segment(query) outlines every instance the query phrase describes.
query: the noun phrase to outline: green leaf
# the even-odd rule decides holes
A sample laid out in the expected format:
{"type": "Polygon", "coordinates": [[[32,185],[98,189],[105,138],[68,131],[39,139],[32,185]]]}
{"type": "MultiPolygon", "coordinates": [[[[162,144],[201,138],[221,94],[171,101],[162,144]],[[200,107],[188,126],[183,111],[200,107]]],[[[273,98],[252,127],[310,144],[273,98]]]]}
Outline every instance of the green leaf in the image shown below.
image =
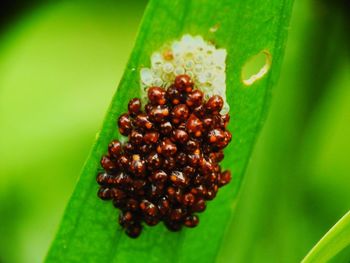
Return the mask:
{"type": "MultiPolygon", "coordinates": [[[[196,1],[182,0],[171,1],[161,0],[149,2],[130,60],[107,114],[101,130],[83,169],[81,176],[66,209],[60,228],[46,259],[47,262],[138,262],[146,260],[150,262],[181,262],[194,261],[211,262],[215,260],[224,234],[235,207],[238,190],[256,138],[266,115],[271,95],[271,89],[277,81],[282,60],[293,0],[271,0],[259,1],[255,0],[219,1],[200,0],[196,1]],[[213,41],[216,45],[227,49],[227,96],[231,109],[231,120],[229,128],[233,134],[233,141],[227,149],[223,166],[233,172],[233,182],[219,191],[218,197],[209,204],[207,210],[200,215],[200,225],[194,229],[185,229],[178,233],[169,232],[163,225],[146,229],[137,240],[131,239],[124,234],[117,223],[117,212],[110,203],[99,200],[96,196],[98,186],[94,179],[99,168],[99,160],[106,151],[109,141],[119,136],[116,130],[116,120],[121,113],[126,111],[127,100],[139,95],[139,69],[150,64],[150,55],[165,43],[179,38],[186,33],[203,36],[207,40],[213,41]],[[255,55],[264,53],[267,72],[258,80],[248,86],[243,83],[241,75],[243,66],[246,74],[250,74],[254,66],[255,55]],[[247,60],[249,64],[245,67],[247,60]]],[[[262,63],[259,59],[256,63],[262,63]]]]}
{"type": "Polygon", "coordinates": [[[318,263],[327,262],[337,255],[345,248],[350,245],[350,211],[342,217],[321,239],[311,250],[306,256],[301,263],[311,263],[316,262],[318,263]]]}

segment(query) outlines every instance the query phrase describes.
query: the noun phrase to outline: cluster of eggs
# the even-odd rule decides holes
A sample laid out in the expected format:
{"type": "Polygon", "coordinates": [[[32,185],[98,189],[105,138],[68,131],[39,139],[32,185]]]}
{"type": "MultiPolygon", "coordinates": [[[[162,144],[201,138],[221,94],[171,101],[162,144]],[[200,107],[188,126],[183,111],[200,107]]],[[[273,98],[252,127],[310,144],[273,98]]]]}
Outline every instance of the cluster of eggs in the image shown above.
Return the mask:
{"type": "Polygon", "coordinates": [[[175,77],[175,81],[167,88],[152,86],[147,91],[148,99],[143,112],[140,99],[136,98],[130,100],[128,106],[128,112],[121,115],[118,120],[119,132],[129,139],[124,143],[114,139],[108,146],[108,154],[102,157],[101,162],[104,171],[97,175],[97,181],[100,186],[98,196],[104,200],[112,200],[115,207],[121,210],[119,222],[130,237],[137,237],[141,232],[143,222],[150,226],[157,225],[161,220],[169,230],[176,231],[180,230],[182,226],[195,227],[199,222],[197,213],[204,211],[206,207],[206,201],[214,199],[219,188],[227,184],[231,178],[230,172],[222,170],[219,164],[224,157],[223,150],[231,140],[231,133],[226,129],[230,118],[228,114],[221,114],[224,102],[221,96],[214,95],[206,99],[203,92],[196,88],[190,76],[182,74],[175,77]]]}
{"type": "Polygon", "coordinates": [[[173,41],[170,45],[163,48],[162,51],[153,53],[151,57],[151,68],[142,68],[140,73],[141,87],[141,96],[144,102],[147,98],[147,89],[151,86],[155,86],[167,88],[171,85],[174,80],[175,76],[186,74],[192,79],[197,89],[201,90],[205,95],[205,99],[209,99],[212,95],[218,95],[222,97],[224,102],[222,113],[228,113],[229,109],[229,105],[226,101],[226,73],[225,75],[226,66],[225,62],[226,58],[226,49],[218,49],[212,44],[206,41],[200,36],[193,36],[186,34],[178,41],[173,41]]]}

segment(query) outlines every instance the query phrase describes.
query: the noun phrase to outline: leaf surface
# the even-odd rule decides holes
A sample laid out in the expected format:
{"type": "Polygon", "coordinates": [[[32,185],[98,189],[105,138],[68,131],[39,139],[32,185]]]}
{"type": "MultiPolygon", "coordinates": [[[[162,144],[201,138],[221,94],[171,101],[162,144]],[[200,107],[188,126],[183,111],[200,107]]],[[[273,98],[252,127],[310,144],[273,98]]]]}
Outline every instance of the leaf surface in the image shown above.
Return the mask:
{"type": "Polygon", "coordinates": [[[183,0],[170,1],[162,0],[154,0],[149,3],[144,16],[134,48],[117,91],[113,98],[100,132],[83,169],[73,194],[68,204],[56,237],[46,259],[47,262],[171,262],[211,262],[215,261],[221,242],[234,210],[240,184],[256,138],[267,113],[272,88],[277,81],[282,60],[293,0],[267,0],[263,1],[251,0],[227,0],[219,1],[199,0],[195,1],[183,0]],[[226,150],[222,166],[231,170],[233,175],[233,181],[227,186],[219,191],[217,198],[209,203],[205,212],[200,215],[200,225],[194,229],[184,229],[178,233],[169,232],[163,225],[145,229],[139,238],[135,240],[127,237],[117,223],[118,212],[111,203],[99,200],[96,195],[98,186],[95,180],[101,156],[106,152],[108,143],[114,138],[120,137],[116,128],[116,121],[119,115],[126,111],[128,99],[139,96],[139,72],[142,67],[149,66],[151,54],[167,43],[188,33],[194,35],[199,35],[221,47],[227,49],[227,96],[230,107],[231,119],[229,129],[233,134],[233,141],[226,150]],[[248,86],[243,83],[241,75],[243,66],[253,57],[264,51],[268,56],[270,66],[266,74],[260,79],[248,86]]]}

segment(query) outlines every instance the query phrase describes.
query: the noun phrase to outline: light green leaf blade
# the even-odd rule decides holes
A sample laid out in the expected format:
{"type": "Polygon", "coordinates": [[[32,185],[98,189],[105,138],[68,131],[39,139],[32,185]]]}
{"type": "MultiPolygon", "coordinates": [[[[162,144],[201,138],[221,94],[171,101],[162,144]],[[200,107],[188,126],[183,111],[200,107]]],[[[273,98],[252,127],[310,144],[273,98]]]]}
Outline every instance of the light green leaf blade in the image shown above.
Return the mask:
{"type": "Polygon", "coordinates": [[[157,262],[181,262],[194,261],[211,262],[215,260],[222,239],[233,212],[239,186],[257,135],[266,115],[272,88],[278,77],[288,30],[288,24],[292,6],[292,0],[274,0],[258,1],[254,0],[194,1],[179,0],[175,1],[157,0],[149,3],[130,59],[116,94],[113,99],[102,128],[83,169],[81,176],[65,212],[60,228],[47,257],[47,262],[138,262],[142,261],[157,262]],[[178,233],[171,233],[162,225],[146,229],[139,238],[135,240],[128,238],[117,224],[117,212],[110,203],[103,202],[96,197],[98,186],[95,181],[96,174],[99,169],[99,160],[106,151],[109,141],[119,136],[116,131],[116,119],[126,108],[128,99],[139,96],[139,69],[150,64],[150,55],[166,43],[178,38],[187,33],[201,35],[206,39],[212,41],[219,47],[226,48],[228,53],[227,62],[227,95],[231,110],[231,120],[229,129],[233,132],[233,141],[226,151],[223,166],[233,172],[233,183],[219,191],[218,197],[210,203],[206,211],[200,215],[201,224],[196,229],[185,229],[178,233]],[[267,51],[271,56],[271,66],[267,74],[250,86],[243,84],[241,77],[242,68],[248,59],[263,51],[267,51]]]}
{"type": "Polygon", "coordinates": [[[333,258],[345,248],[350,245],[350,212],[348,212],[334,225],[310,251],[303,260],[302,263],[311,263],[315,262],[320,263],[327,262],[333,258]]]}

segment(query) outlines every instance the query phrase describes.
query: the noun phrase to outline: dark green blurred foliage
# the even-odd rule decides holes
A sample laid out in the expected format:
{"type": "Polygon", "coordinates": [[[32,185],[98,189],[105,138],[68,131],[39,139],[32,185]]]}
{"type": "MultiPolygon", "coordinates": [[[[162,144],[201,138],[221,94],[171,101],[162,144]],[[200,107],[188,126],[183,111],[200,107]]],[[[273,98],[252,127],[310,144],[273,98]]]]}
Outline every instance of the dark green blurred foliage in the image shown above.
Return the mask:
{"type": "MultiPolygon", "coordinates": [[[[38,262],[45,256],[73,187],[123,70],[142,14],[145,3],[133,1],[128,4],[110,1],[67,2],[37,5],[15,22],[8,23],[0,38],[0,262],[38,262]]],[[[298,262],[322,236],[350,207],[349,177],[350,133],[350,96],[348,20],[345,1],[311,1],[296,0],[285,61],[280,81],[274,95],[271,111],[252,158],[233,220],[222,247],[219,262],[227,262],[233,259],[237,262],[298,262]]],[[[340,257],[347,259],[349,254],[345,250],[340,257]]]]}

